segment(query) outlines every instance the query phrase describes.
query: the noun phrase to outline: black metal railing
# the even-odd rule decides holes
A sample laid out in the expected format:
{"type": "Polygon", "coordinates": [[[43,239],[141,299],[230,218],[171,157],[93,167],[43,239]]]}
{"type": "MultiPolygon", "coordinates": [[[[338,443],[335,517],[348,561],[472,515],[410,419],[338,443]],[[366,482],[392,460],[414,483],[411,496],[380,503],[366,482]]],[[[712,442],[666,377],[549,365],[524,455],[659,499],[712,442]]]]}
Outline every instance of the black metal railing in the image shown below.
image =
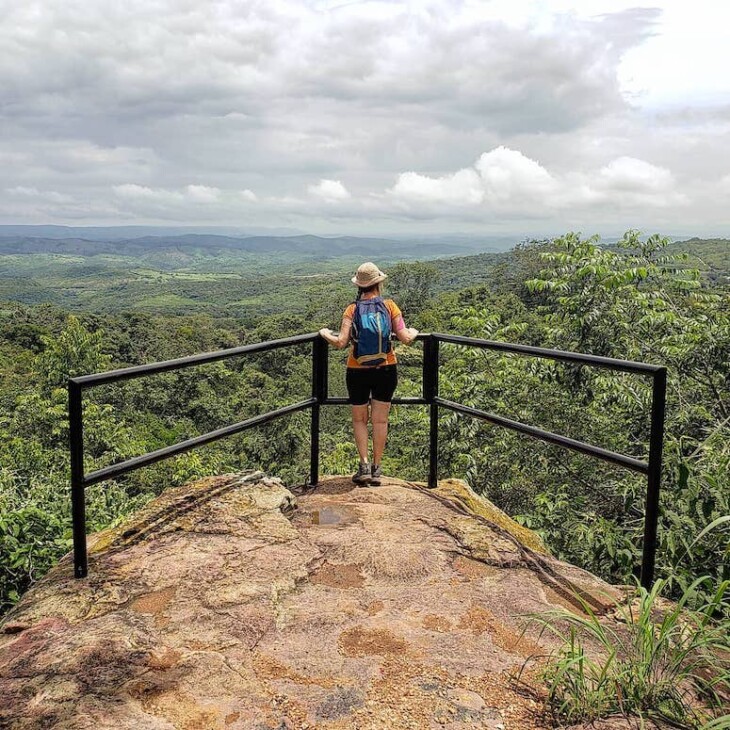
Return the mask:
{"type": "MultiPolygon", "coordinates": [[[[319,442],[321,405],[346,405],[348,398],[328,396],[328,344],[316,332],[290,337],[156,363],[72,378],[68,380],[74,565],[74,574],[79,579],[88,574],[85,508],[85,488],[197,447],[298,411],[311,409],[310,485],[319,482],[319,442]],[[309,398],[149,453],[85,474],[83,459],[83,435],[82,394],[85,389],[129,379],[208,363],[243,355],[263,352],[312,342],[312,392],[309,398]]],[[[647,479],[644,516],[644,530],[640,579],[644,587],[651,588],[654,575],[664,424],[667,369],[661,366],[590,355],[438,333],[417,335],[424,344],[422,397],[394,398],[393,404],[429,405],[429,487],[436,488],[438,473],[438,417],[440,408],[475,417],[547,442],[591,456],[645,475],[647,479]],[[446,343],[555,360],[648,376],[653,379],[649,453],[648,462],[614,452],[485,411],[439,397],[440,343],[446,343]]]]}

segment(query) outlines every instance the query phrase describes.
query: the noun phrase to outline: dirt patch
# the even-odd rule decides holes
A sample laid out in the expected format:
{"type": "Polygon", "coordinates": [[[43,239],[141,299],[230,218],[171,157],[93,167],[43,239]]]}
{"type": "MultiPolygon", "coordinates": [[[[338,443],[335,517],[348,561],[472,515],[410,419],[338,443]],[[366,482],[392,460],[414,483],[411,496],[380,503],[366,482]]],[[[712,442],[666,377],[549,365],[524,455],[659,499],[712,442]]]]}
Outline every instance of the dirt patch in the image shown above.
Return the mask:
{"type": "Polygon", "coordinates": [[[356,626],[341,633],[338,642],[340,649],[344,655],[352,657],[359,657],[371,655],[384,655],[401,654],[407,651],[408,646],[405,641],[386,629],[368,629],[360,626],[356,626]]]}
{"type": "Polygon", "coordinates": [[[520,633],[515,631],[498,618],[489,610],[481,606],[473,604],[459,621],[458,628],[468,630],[475,634],[488,632],[493,642],[501,648],[511,653],[517,653],[525,657],[535,654],[541,654],[545,651],[536,643],[520,633]]]}
{"type": "Polygon", "coordinates": [[[370,603],[367,607],[367,611],[368,615],[372,616],[378,614],[384,609],[385,605],[382,600],[377,600],[370,603]]]}
{"type": "Polygon", "coordinates": [[[295,683],[305,685],[316,685],[325,688],[331,688],[337,685],[335,681],[329,678],[303,675],[292,668],[280,662],[276,659],[268,655],[256,653],[253,658],[253,666],[255,674],[261,679],[278,680],[289,680],[295,683]]]}
{"type": "Polygon", "coordinates": [[[344,589],[354,588],[358,588],[362,586],[364,582],[364,578],[360,572],[358,566],[353,564],[333,564],[325,562],[320,569],[310,575],[309,579],[311,583],[325,585],[329,587],[344,589]]]}
{"type": "Polygon", "coordinates": [[[486,631],[491,633],[495,626],[496,621],[494,615],[486,609],[477,605],[472,605],[468,610],[460,619],[458,626],[461,629],[471,630],[475,635],[486,631]]]}
{"type": "Polygon", "coordinates": [[[145,594],[135,599],[129,607],[134,611],[145,614],[158,615],[164,611],[174,596],[176,591],[175,587],[170,587],[145,594]]]}
{"type": "Polygon", "coordinates": [[[422,625],[425,629],[441,633],[450,632],[453,626],[451,621],[447,618],[443,616],[434,614],[427,614],[422,621],[422,625]]]}
{"type": "Polygon", "coordinates": [[[346,477],[331,477],[321,481],[315,489],[307,490],[306,494],[341,494],[353,491],[358,488],[352,481],[351,477],[346,477]]]}
{"type": "Polygon", "coordinates": [[[541,702],[524,696],[513,687],[509,678],[500,672],[474,676],[451,675],[443,667],[419,663],[400,656],[385,657],[379,673],[368,693],[364,705],[350,717],[348,727],[388,729],[409,728],[437,729],[496,728],[502,727],[506,730],[545,730],[553,726],[543,715],[541,702]]]}
{"type": "Polygon", "coordinates": [[[537,699],[516,688],[510,678],[503,674],[497,676],[489,674],[470,680],[462,680],[458,682],[459,686],[467,688],[476,692],[483,698],[488,706],[498,709],[504,720],[505,730],[535,730],[543,728],[552,728],[553,724],[546,713],[544,703],[537,699]]]}
{"type": "Polygon", "coordinates": [[[179,730],[200,730],[204,728],[212,730],[221,727],[221,720],[220,713],[215,709],[199,705],[195,700],[186,694],[177,690],[173,690],[146,698],[142,701],[142,705],[146,712],[166,720],[179,730]]]}
{"type": "Polygon", "coordinates": [[[181,653],[169,647],[164,647],[161,651],[152,653],[148,662],[150,668],[158,670],[165,670],[169,669],[179,662],[182,657],[181,653]]]}

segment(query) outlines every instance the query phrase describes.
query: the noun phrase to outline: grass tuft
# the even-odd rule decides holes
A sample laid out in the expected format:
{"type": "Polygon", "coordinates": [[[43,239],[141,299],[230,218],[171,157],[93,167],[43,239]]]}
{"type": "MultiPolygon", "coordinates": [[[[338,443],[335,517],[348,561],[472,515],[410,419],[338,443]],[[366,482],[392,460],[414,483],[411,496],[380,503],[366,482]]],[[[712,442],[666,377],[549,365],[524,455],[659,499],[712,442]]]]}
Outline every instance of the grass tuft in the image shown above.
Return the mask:
{"type": "Polygon", "coordinates": [[[618,626],[613,627],[600,617],[577,595],[584,612],[583,617],[562,608],[530,617],[541,626],[541,633],[550,632],[563,641],[540,673],[547,686],[549,704],[556,720],[561,723],[587,722],[617,714],[664,721],[676,727],[694,730],[723,730],[730,727],[730,714],[721,714],[728,709],[730,678],[730,620],[726,619],[730,581],[723,581],[711,595],[711,599],[693,610],[689,609],[710,577],[696,579],[686,590],[676,604],[661,599],[667,581],[658,580],[650,592],[638,585],[626,602],[617,606],[618,626]]]}

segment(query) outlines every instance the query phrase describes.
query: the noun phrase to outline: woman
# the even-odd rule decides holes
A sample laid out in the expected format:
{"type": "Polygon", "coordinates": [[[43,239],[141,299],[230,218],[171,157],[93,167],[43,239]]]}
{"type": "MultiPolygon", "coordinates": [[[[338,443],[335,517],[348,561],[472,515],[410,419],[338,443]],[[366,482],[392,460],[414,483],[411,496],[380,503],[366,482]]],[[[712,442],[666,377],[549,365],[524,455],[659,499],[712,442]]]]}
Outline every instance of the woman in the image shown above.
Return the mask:
{"type": "Polygon", "coordinates": [[[381,484],[381,461],[387,437],[388,419],[392,399],[397,383],[396,356],[388,336],[392,331],[400,341],[406,344],[413,342],[419,331],[406,327],[400,309],[392,299],[382,299],[381,283],[388,277],[373,262],[361,264],[351,281],[358,287],[357,300],[345,309],[339,335],[324,327],[319,334],[330,344],[341,349],[352,343],[347,363],[346,382],[352,413],[353,430],[360,461],[359,467],[352,480],[360,485],[381,484]],[[372,464],[368,460],[368,419],[373,425],[373,453],[372,464]],[[373,333],[385,335],[374,350],[370,351],[373,333]],[[381,330],[383,318],[388,319],[381,330]],[[375,322],[375,329],[370,325],[375,322]]]}

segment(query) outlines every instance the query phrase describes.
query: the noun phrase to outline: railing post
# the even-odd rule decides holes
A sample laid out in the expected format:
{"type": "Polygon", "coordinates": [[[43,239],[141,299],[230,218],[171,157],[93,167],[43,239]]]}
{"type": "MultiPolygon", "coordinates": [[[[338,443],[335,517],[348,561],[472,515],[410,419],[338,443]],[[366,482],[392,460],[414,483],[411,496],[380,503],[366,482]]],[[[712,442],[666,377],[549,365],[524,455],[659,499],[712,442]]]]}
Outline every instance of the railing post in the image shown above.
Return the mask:
{"type": "Polygon", "coordinates": [[[423,395],[429,406],[429,463],[428,488],[437,488],[438,468],[438,406],[435,401],[438,391],[439,365],[439,342],[432,333],[424,341],[423,368],[423,395]]]}
{"type": "Polygon", "coordinates": [[[664,431],[667,372],[666,368],[662,368],[654,373],[653,379],[650,442],[644,524],[644,530],[642,560],[640,580],[643,587],[650,591],[654,581],[658,518],[664,431]]]}
{"type": "Polygon", "coordinates": [[[75,578],[83,578],[87,576],[88,569],[86,535],[85,498],[83,453],[82,394],[81,386],[69,379],[68,384],[69,427],[71,485],[74,573],[75,578]]]}
{"type": "Polygon", "coordinates": [[[316,403],[312,405],[310,440],[311,449],[310,456],[310,485],[315,486],[319,480],[319,448],[320,414],[321,404],[326,400],[328,387],[327,381],[328,369],[328,351],[327,342],[320,336],[312,342],[312,397],[316,399],[316,403]]]}

